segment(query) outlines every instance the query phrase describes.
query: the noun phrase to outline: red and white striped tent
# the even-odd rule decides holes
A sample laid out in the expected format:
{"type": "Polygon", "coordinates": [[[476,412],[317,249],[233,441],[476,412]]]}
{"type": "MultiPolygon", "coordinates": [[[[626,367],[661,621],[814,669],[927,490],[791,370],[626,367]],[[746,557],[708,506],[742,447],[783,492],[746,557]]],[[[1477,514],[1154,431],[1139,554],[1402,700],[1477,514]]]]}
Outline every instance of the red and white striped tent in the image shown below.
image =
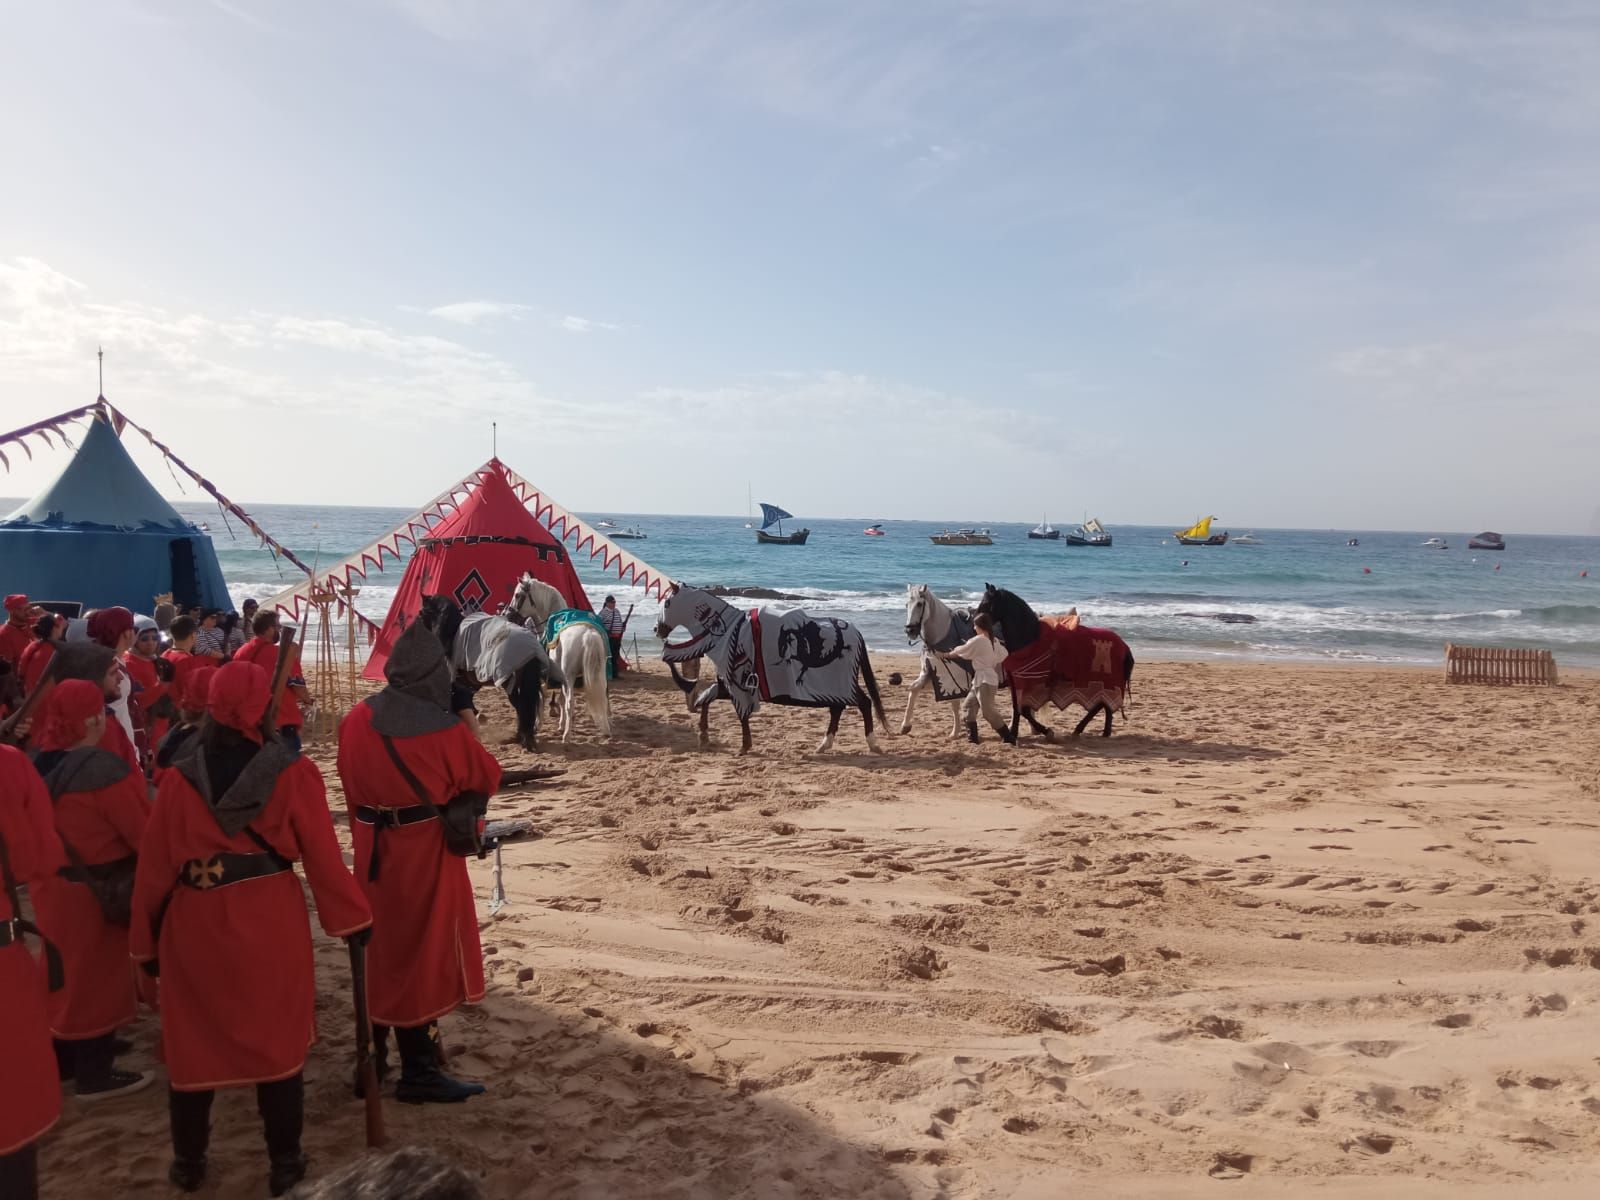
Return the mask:
{"type": "Polygon", "coordinates": [[[631,553],[620,548],[494,457],[368,546],[271,598],[265,605],[300,621],[315,591],[331,591],[336,595],[410,556],[396,596],[375,637],[374,648],[363,673],[368,679],[380,679],[392,642],[419,611],[423,593],[449,595],[465,609],[493,612],[508,601],[523,570],[556,587],[574,608],[591,608],[572,561],[580,555],[599,560],[603,568],[661,598],[671,581],[631,553]]]}

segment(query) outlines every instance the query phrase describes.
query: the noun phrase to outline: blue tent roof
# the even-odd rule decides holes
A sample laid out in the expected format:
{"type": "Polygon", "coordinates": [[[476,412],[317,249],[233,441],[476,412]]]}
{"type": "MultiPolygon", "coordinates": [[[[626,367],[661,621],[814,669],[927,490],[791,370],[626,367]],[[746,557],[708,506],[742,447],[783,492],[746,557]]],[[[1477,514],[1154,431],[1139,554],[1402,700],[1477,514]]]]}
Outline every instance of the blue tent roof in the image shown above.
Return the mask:
{"type": "Polygon", "coordinates": [[[168,528],[194,530],[143,476],[104,416],[93,417],[78,449],[53,482],[5,518],[5,524],[16,522],[48,526],[92,526],[117,529],[168,528]]]}
{"type": "Polygon", "coordinates": [[[90,607],[122,605],[136,612],[150,612],[155,595],[171,592],[180,604],[228,608],[229,598],[211,538],[175,511],[138,470],[104,415],[93,417],[78,449],[53,483],[0,522],[0,591],[25,593],[37,600],[77,600],[90,607]]]}

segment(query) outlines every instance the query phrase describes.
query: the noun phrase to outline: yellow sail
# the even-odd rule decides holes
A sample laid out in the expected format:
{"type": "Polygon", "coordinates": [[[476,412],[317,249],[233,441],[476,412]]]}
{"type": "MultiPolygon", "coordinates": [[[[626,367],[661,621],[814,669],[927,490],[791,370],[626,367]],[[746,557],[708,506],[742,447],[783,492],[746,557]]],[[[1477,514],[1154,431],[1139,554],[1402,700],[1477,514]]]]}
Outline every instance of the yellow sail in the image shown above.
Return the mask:
{"type": "Polygon", "coordinates": [[[1186,530],[1177,532],[1174,536],[1181,538],[1192,538],[1205,539],[1210,537],[1210,528],[1212,521],[1217,519],[1213,516],[1208,516],[1203,518],[1186,530]]]}

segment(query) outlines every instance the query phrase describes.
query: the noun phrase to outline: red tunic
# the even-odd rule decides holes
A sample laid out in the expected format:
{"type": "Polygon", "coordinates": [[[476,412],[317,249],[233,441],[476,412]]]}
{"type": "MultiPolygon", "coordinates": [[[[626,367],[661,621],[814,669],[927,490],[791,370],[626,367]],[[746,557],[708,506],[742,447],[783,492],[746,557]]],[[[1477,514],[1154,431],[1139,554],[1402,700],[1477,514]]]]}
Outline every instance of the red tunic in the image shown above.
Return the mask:
{"type": "MultiPolygon", "coordinates": [[[[27,945],[20,938],[0,950],[0,1063],[4,1063],[4,1086],[0,1088],[0,1155],[17,1152],[54,1126],[60,1112],[60,1090],[56,1063],[51,1044],[44,972],[37,965],[27,945]]],[[[51,823],[49,796],[27,757],[12,747],[0,746],[0,832],[11,871],[17,885],[31,884],[54,873],[61,862],[61,851],[51,823]]],[[[0,921],[18,916],[0,891],[0,921]]]]}
{"type": "Polygon", "coordinates": [[[4,659],[15,667],[19,664],[23,653],[34,640],[31,624],[18,625],[8,619],[0,629],[0,659],[4,659]]]}
{"type": "MultiPolygon", "coordinates": [[[[339,731],[338,768],[349,808],[357,879],[371,903],[376,925],[368,951],[368,997],[373,1022],[404,1027],[422,1025],[451,1011],[459,1004],[481,1001],[485,986],[474,896],[465,860],[448,852],[437,820],[383,830],[379,880],[368,881],[375,828],[355,818],[356,806],[406,808],[416,806],[415,793],[395,768],[371,724],[372,709],[360,703],[344,718],[339,731]]],[[[464,723],[439,732],[395,739],[396,749],[437,805],[464,790],[494,793],[502,772],[495,757],[482,747],[464,723]]]]}
{"type": "MultiPolygon", "coordinates": [[[[164,1047],[171,1086],[182,1092],[281,1080],[300,1072],[316,1035],[313,954],[309,917],[299,877],[291,870],[202,891],[177,883],[184,863],[222,853],[259,854],[259,848],[244,832],[228,838],[200,794],[178,770],[164,776],[141,852],[135,891],[131,949],[136,960],[159,957],[164,1047]],[[156,940],[156,919],[169,895],[171,899],[156,940]]],[[[278,776],[271,797],[250,825],[282,855],[302,862],[325,934],[339,938],[369,926],[372,918],[365,900],[343,861],[330,818],[322,776],[311,760],[299,757],[278,776]]]]}
{"type": "Polygon", "coordinates": [[[46,639],[33,641],[23,652],[19,667],[25,694],[30,693],[35,688],[56,651],[55,643],[46,639]]]}
{"type": "Polygon", "coordinates": [[[169,694],[170,685],[161,682],[154,660],[143,658],[130,652],[123,656],[124,666],[135,685],[140,711],[147,730],[147,742],[152,756],[170,723],[168,718],[154,715],[153,710],[164,696],[169,694]]]}
{"type": "MultiPolygon", "coordinates": [[[[66,980],[64,987],[48,997],[51,1032],[60,1039],[75,1040],[100,1036],[131,1022],[137,1014],[136,982],[129,956],[129,930],[106,922],[89,886],[51,874],[32,889],[40,926],[61,950],[66,980]]],[[[61,838],[70,843],[86,865],[104,864],[125,858],[138,852],[149,812],[144,777],[132,771],[113,784],[93,790],[65,792],[54,800],[54,828],[61,838]]]]}
{"type": "Polygon", "coordinates": [[[160,656],[173,665],[173,677],[167,688],[176,701],[183,696],[183,686],[188,676],[194,671],[204,667],[217,665],[213,660],[196,655],[190,652],[170,648],[160,656]]]}
{"type": "MultiPolygon", "coordinates": [[[[278,651],[276,642],[253,637],[234,653],[233,661],[252,662],[259,666],[271,680],[276,668],[278,651]]],[[[276,723],[278,728],[303,726],[303,715],[293,689],[286,687],[276,711],[276,723]]],[[[301,670],[298,651],[289,673],[291,677],[299,676],[301,670]]]]}

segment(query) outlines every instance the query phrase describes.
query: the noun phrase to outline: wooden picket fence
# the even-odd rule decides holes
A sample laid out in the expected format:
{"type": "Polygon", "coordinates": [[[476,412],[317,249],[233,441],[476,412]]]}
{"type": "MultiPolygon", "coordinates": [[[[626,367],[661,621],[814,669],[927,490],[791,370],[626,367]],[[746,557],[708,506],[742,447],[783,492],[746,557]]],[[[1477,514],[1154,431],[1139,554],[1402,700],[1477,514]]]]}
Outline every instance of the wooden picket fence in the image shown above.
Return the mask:
{"type": "Polygon", "coordinates": [[[1552,686],[1557,683],[1557,668],[1552,652],[1548,650],[1522,649],[1446,644],[1446,678],[1449,683],[1478,683],[1504,685],[1533,685],[1552,686]]]}

